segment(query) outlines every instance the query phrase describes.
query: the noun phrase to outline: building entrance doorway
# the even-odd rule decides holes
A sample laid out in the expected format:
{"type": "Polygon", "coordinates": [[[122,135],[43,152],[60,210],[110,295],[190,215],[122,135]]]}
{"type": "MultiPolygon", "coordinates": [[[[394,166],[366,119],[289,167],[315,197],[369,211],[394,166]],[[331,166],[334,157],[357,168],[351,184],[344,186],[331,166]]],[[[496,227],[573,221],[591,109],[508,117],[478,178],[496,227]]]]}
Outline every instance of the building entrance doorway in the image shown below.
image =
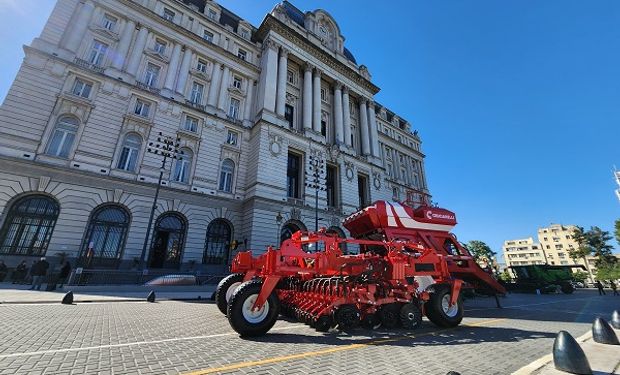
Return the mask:
{"type": "Polygon", "coordinates": [[[154,233],[149,265],[152,268],[176,268],[180,267],[181,253],[183,249],[185,232],[185,220],[179,215],[172,213],[168,213],[163,215],[157,220],[154,233]]]}

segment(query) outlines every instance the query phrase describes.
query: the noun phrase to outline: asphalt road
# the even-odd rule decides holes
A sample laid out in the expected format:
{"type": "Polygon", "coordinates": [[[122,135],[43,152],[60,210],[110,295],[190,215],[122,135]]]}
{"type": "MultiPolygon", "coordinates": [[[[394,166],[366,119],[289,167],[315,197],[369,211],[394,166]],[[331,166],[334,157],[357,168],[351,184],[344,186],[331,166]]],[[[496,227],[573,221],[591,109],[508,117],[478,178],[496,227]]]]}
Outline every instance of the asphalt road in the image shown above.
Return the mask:
{"type": "Polygon", "coordinates": [[[440,330],[427,321],[416,331],[355,330],[351,333],[336,332],[319,333],[303,324],[280,320],[267,336],[251,340],[239,338],[213,303],[168,301],[155,303],[133,302],[80,303],[70,306],[55,304],[22,304],[0,305],[0,374],[175,374],[180,373],[307,374],[445,374],[451,370],[465,374],[508,374],[550,352],[555,334],[560,330],[568,330],[575,338],[587,332],[596,315],[609,319],[614,308],[620,308],[620,297],[598,295],[593,290],[580,290],[572,295],[537,295],[513,294],[500,300],[504,308],[498,310],[493,299],[481,298],[465,301],[466,317],[459,328],[440,330]]]}

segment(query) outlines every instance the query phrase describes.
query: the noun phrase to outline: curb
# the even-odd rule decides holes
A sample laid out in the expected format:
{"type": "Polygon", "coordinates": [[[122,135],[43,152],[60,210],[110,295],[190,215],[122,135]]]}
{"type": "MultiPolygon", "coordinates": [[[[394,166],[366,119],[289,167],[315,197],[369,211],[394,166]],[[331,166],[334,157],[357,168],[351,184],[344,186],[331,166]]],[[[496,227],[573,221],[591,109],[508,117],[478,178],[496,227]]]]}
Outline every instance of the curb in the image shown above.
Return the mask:
{"type": "MultiPolygon", "coordinates": [[[[542,357],[519,369],[510,375],[528,375],[542,368],[548,364],[553,362],[553,355],[552,353],[542,357]]],[[[583,335],[576,339],[577,342],[582,343],[592,338],[592,331],[591,329],[583,335]]]]}
{"type": "MultiPolygon", "coordinates": [[[[74,304],[85,303],[99,303],[134,302],[146,302],[146,298],[133,298],[131,299],[102,299],[74,300],[74,304]]],[[[0,301],[0,305],[25,305],[48,304],[59,304],[61,300],[41,300],[39,301],[0,301]]],[[[205,303],[214,303],[208,298],[200,298],[195,297],[191,298],[160,298],[159,301],[201,301],[205,303]]]]}

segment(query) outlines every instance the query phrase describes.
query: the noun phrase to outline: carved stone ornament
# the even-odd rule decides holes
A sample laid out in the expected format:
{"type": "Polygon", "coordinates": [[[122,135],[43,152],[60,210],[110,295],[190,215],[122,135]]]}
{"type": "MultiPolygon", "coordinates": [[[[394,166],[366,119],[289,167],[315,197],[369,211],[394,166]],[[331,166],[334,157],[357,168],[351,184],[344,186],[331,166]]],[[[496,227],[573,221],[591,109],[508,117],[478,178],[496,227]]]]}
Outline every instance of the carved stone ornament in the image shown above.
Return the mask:
{"type": "Polygon", "coordinates": [[[290,93],[286,93],[286,103],[290,105],[294,105],[297,99],[294,95],[290,93]]]}
{"type": "Polygon", "coordinates": [[[349,162],[345,162],[345,174],[348,181],[352,181],[354,177],[354,167],[353,163],[349,162]]]}
{"type": "Polygon", "coordinates": [[[277,156],[281,153],[282,147],[280,140],[277,137],[270,139],[270,145],[269,149],[272,155],[272,156],[276,157],[277,156]]]}
{"type": "Polygon", "coordinates": [[[373,184],[376,190],[380,190],[381,188],[381,177],[379,173],[375,173],[373,176],[373,184]]]}
{"type": "Polygon", "coordinates": [[[335,227],[339,227],[341,222],[340,218],[336,216],[332,216],[330,219],[330,226],[335,227]]]}
{"type": "Polygon", "coordinates": [[[301,209],[297,208],[292,208],[290,214],[290,218],[294,220],[297,220],[301,221],[301,209]]]}

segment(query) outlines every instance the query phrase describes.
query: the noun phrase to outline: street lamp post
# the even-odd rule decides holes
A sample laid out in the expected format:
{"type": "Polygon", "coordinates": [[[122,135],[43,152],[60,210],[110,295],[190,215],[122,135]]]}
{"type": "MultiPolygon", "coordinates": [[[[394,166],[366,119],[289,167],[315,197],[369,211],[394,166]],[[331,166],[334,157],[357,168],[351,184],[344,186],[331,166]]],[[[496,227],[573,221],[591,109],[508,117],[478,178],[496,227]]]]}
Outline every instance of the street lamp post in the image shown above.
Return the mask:
{"type": "Polygon", "coordinates": [[[159,193],[168,158],[182,160],[182,156],[183,152],[178,150],[180,139],[169,136],[164,136],[160,131],[156,142],[150,142],[147,152],[163,157],[153,202],[151,209],[148,225],[140,258],[140,266],[143,270],[147,268],[145,264],[146,253],[154,216],[156,210],[159,193]]]}
{"type": "Polygon", "coordinates": [[[325,191],[326,189],[325,185],[322,182],[322,178],[325,172],[324,173],[325,164],[322,158],[320,152],[309,156],[309,172],[306,172],[306,186],[309,188],[315,189],[315,231],[318,231],[318,223],[319,219],[318,214],[318,199],[319,191],[325,191]]]}
{"type": "Polygon", "coordinates": [[[280,212],[278,212],[275,218],[277,225],[276,244],[277,247],[279,248],[281,238],[280,227],[282,223],[283,217],[280,212]]]}

